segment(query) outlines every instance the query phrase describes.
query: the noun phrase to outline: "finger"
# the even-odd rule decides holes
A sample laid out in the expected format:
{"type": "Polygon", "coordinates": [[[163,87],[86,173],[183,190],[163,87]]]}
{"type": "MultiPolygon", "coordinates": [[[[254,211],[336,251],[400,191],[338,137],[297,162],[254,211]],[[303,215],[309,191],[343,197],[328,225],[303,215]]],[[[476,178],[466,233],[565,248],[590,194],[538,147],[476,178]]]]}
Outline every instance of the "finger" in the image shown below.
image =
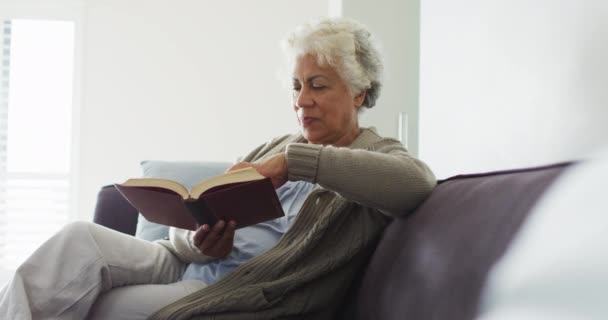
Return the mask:
{"type": "Polygon", "coordinates": [[[231,220],[227,225],[221,237],[216,244],[214,248],[217,248],[217,251],[222,253],[223,255],[227,255],[232,250],[236,225],[235,221],[231,220]]]}
{"type": "Polygon", "coordinates": [[[236,170],[245,168],[253,166],[248,162],[240,162],[235,164],[226,170],[226,172],[228,172],[236,170]]]}
{"type": "Polygon", "coordinates": [[[215,246],[216,243],[220,237],[223,230],[225,226],[225,221],[221,220],[216,223],[208,234],[202,242],[200,247],[199,247],[203,252],[215,246]]]}
{"type": "Polygon", "coordinates": [[[269,177],[270,172],[269,171],[263,164],[257,163],[250,163],[250,167],[254,168],[257,172],[266,177],[269,177]]]}
{"type": "Polygon", "coordinates": [[[193,242],[196,247],[199,247],[203,241],[207,236],[210,230],[210,226],[208,224],[204,224],[197,229],[193,237],[193,242]]]}

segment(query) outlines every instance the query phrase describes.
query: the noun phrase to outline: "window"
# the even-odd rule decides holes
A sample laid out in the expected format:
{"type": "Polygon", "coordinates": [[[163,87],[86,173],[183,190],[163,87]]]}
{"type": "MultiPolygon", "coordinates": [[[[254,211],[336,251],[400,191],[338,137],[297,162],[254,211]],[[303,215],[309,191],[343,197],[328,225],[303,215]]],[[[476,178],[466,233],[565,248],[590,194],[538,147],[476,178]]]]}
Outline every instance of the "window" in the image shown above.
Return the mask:
{"type": "Polygon", "coordinates": [[[44,241],[70,219],[72,162],[71,151],[74,51],[74,22],[64,21],[12,19],[0,21],[0,47],[0,166],[0,270],[13,270],[44,241]]]}

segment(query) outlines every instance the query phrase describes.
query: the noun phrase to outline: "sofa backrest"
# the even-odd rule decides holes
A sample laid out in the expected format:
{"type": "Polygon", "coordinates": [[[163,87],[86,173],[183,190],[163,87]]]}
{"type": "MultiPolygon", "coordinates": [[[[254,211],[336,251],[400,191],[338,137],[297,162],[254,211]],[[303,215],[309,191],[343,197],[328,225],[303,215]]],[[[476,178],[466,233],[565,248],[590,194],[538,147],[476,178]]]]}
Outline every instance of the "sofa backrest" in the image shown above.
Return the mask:
{"type": "Polygon", "coordinates": [[[409,217],[395,219],[387,228],[360,279],[351,292],[340,315],[339,319],[368,319],[397,320],[410,319],[419,320],[444,319],[457,320],[475,318],[483,286],[489,270],[502,255],[539,197],[568,164],[559,164],[544,167],[469,175],[456,176],[441,182],[426,201],[409,217]]]}
{"type": "MultiPolygon", "coordinates": [[[[458,176],[442,181],[424,203],[411,215],[396,219],[388,226],[367,266],[353,283],[351,292],[337,318],[344,319],[421,320],[461,320],[475,318],[483,286],[489,270],[502,255],[539,197],[568,164],[559,164],[545,167],[458,176]]],[[[125,233],[134,234],[138,214],[113,186],[106,186],[99,192],[94,221],[100,224],[125,233]]]]}

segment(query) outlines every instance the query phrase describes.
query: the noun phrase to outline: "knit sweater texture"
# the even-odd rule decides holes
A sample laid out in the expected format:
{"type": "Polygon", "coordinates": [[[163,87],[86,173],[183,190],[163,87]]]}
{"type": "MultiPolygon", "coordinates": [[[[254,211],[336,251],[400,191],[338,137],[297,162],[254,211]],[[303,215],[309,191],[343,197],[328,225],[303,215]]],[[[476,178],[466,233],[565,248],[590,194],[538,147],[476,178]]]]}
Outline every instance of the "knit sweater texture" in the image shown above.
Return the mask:
{"type": "MultiPolygon", "coordinates": [[[[169,319],[231,319],[331,319],[342,303],[352,280],[366,263],[390,217],[409,213],[424,200],[436,184],[435,177],[424,163],[410,155],[400,142],[379,136],[373,128],[364,129],[349,147],[338,147],[308,144],[301,134],[282,136],[262,145],[245,157],[242,161],[257,162],[277,153],[285,152],[288,164],[288,179],[294,181],[301,180],[318,184],[305,201],[292,226],[272,249],[250,260],[212,285],[164,307],[149,318],[154,320],[169,319]]],[[[192,244],[190,233],[173,232],[171,240],[160,242],[185,262],[208,260],[192,244]]]]}

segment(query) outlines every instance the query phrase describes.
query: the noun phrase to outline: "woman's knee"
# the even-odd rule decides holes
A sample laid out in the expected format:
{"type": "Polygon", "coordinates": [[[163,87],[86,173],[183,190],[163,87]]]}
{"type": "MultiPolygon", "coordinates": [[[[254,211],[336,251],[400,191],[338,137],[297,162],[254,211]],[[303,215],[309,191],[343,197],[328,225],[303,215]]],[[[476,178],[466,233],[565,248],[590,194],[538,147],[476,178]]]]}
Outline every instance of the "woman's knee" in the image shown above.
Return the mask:
{"type": "Polygon", "coordinates": [[[74,221],[67,224],[62,228],[60,232],[69,233],[79,233],[84,231],[88,232],[88,231],[90,227],[93,223],[92,222],[84,221],[74,221]]]}
{"type": "Polygon", "coordinates": [[[93,223],[85,221],[75,221],[67,224],[61,229],[59,231],[57,235],[60,238],[83,239],[81,238],[85,237],[90,237],[90,228],[93,223]]]}

